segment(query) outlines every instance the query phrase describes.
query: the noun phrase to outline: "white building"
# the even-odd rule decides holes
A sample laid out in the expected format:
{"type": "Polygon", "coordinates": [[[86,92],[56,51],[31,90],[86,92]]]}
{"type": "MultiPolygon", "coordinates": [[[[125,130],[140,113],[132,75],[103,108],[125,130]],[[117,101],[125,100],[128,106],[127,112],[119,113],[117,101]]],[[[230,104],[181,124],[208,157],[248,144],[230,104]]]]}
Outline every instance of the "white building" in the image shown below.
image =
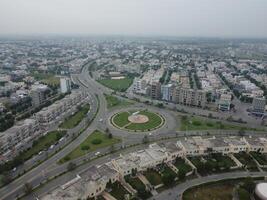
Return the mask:
{"type": "Polygon", "coordinates": [[[60,80],[60,85],[61,93],[67,93],[71,91],[71,82],[70,78],[65,77],[61,77],[60,80]]]}

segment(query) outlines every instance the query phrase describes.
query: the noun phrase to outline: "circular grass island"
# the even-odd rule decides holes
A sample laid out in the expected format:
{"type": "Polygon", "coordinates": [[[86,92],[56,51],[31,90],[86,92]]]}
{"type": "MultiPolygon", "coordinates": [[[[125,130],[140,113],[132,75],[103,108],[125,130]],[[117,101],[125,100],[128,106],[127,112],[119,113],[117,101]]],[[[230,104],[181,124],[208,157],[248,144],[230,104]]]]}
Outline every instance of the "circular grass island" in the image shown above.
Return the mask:
{"type": "Polygon", "coordinates": [[[131,110],[129,111],[124,111],[117,113],[111,117],[111,124],[117,128],[129,131],[140,132],[151,131],[160,128],[165,122],[165,120],[160,114],[156,113],[146,110],[131,110]]]}

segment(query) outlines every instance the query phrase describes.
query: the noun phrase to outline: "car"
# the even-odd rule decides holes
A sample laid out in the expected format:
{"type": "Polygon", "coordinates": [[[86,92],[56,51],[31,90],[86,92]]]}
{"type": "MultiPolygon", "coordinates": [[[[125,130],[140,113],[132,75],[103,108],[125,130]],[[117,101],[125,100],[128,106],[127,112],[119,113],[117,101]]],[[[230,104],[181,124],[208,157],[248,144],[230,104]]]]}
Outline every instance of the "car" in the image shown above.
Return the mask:
{"type": "Polygon", "coordinates": [[[15,167],[11,170],[14,172],[18,169],[15,167]]]}
{"type": "Polygon", "coordinates": [[[99,122],[102,122],[104,120],[101,118],[100,117],[99,122]]]}
{"type": "Polygon", "coordinates": [[[52,145],[51,144],[50,149],[53,149],[54,147],[54,145],[52,145]]]}
{"type": "Polygon", "coordinates": [[[37,154],[40,155],[44,152],[42,151],[41,151],[37,154]]]}
{"type": "Polygon", "coordinates": [[[63,137],[61,138],[60,138],[59,142],[61,142],[66,138],[63,137]]]}
{"type": "Polygon", "coordinates": [[[95,155],[96,156],[100,155],[100,152],[96,152],[95,155]]]}

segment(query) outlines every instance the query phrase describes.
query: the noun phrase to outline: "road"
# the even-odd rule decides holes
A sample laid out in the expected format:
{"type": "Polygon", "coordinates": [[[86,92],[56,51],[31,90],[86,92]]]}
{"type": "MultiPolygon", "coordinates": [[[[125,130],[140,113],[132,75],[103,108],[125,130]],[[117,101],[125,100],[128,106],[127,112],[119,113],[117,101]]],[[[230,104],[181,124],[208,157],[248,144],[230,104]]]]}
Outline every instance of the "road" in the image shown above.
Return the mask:
{"type": "Polygon", "coordinates": [[[241,178],[250,176],[251,177],[262,177],[267,176],[267,172],[228,172],[230,173],[225,173],[207,176],[190,180],[189,180],[174,187],[170,189],[164,191],[160,193],[156,196],[151,197],[150,200],[182,200],[182,195],[184,191],[192,187],[203,184],[216,181],[231,179],[236,178],[241,178]]]}

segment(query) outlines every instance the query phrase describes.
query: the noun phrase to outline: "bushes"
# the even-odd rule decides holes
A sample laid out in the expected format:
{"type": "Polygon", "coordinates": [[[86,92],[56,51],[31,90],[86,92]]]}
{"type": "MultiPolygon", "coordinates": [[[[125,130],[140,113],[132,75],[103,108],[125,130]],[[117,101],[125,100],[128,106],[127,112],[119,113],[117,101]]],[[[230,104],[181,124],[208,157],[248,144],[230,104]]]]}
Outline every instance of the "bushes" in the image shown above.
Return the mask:
{"type": "Polygon", "coordinates": [[[101,144],[102,142],[102,140],[98,138],[94,139],[93,139],[91,143],[95,145],[101,144]]]}

